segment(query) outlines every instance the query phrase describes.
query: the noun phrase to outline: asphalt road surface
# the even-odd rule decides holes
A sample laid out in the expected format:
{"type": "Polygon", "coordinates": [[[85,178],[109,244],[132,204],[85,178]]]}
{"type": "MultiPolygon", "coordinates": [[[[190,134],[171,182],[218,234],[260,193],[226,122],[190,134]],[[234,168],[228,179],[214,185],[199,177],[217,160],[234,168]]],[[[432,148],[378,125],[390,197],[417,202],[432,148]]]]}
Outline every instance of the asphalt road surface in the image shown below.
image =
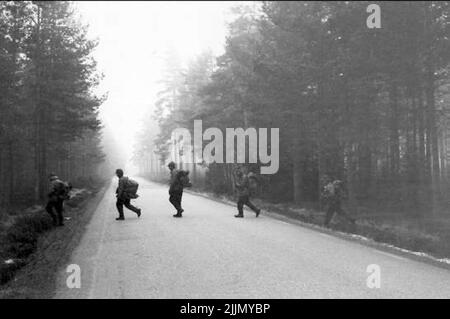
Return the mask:
{"type": "Polygon", "coordinates": [[[173,218],[174,209],[168,201],[167,187],[140,180],[139,198],[133,202],[144,211],[140,219],[132,212],[125,210],[126,221],[114,221],[117,216],[114,193],[117,181],[115,180],[100,203],[78,247],[72,255],[71,264],[79,265],[81,270],[81,287],[68,289],[66,281],[69,275],[64,268],[59,275],[56,298],[301,298],[450,298],[450,271],[417,261],[377,250],[363,245],[262,215],[257,219],[253,213],[246,211],[244,219],[235,219],[236,208],[199,196],[185,194],[183,198],[184,217],[180,219],[173,218]],[[379,266],[380,288],[369,288],[367,266],[374,264],[379,266]]]}

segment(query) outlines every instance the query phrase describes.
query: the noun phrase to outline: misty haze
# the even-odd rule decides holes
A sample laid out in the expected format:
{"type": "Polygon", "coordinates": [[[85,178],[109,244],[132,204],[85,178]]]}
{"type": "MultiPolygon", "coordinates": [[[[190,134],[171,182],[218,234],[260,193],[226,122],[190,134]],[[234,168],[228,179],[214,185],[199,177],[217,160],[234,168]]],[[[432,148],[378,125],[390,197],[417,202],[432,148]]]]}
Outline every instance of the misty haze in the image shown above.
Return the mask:
{"type": "Polygon", "coordinates": [[[0,299],[54,298],[61,299],[256,299],[252,302],[221,307],[187,303],[176,309],[181,315],[268,314],[272,306],[257,299],[344,298],[450,298],[450,30],[450,1],[319,1],[204,1],[143,1],[0,1],[0,299]]]}

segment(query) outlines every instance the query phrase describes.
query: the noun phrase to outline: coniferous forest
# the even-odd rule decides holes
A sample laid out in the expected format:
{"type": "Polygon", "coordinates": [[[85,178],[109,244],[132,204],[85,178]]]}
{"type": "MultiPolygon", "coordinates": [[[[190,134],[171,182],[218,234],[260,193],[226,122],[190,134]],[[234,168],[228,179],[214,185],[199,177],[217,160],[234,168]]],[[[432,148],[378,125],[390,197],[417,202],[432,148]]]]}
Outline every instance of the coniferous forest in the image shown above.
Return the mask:
{"type": "MultiPolygon", "coordinates": [[[[280,127],[280,168],[277,174],[264,176],[259,197],[275,202],[293,202],[300,205],[319,201],[321,176],[330,175],[345,181],[351,207],[384,209],[412,214],[429,215],[448,205],[450,168],[449,121],[450,3],[445,1],[381,2],[313,1],[277,2],[265,1],[257,5],[240,6],[234,10],[235,19],[228,27],[225,54],[216,58],[209,52],[202,53],[188,65],[178,64],[176,56],[167,56],[166,76],[156,105],[157,111],[147,117],[148,129],[143,131],[137,144],[135,158],[143,173],[155,177],[165,173],[165,161],[170,155],[171,131],[177,127],[185,127],[192,131],[194,120],[202,119],[204,127],[216,127],[224,130],[228,127],[280,127]],[[381,7],[381,28],[366,28],[367,8],[373,2],[381,7]]],[[[187,165],[196,184],[219,193],[233,193],[232,164],[187,165]]]]}
{"type": "Polygon", "coordinates": [[[291,301],[296,298],[450,298],[450,228],[450,1],[102,1],[0,1],[0,299],[175,299],[174,303],[156,302],[169,317],[255,314],[272,318],[284,306],[277,301],[287,299],[294,312],[301,308],[291,301]],[[190,298],[220,300],[191,303],[190,298]]]}
{"type": "Polygon", "coordinates": [[[27,203],[46,198],[48,190],[48,174],[52,172],[57,173],[60,177],[78,184],[97,176],[99,165],[103,160],[104,155],[100,147],[101,125],[97,117],[98,109],[104,98],[94,95],[93,90],[101,79],[91,53],[98,43],[87,38],[87,28],[80,23],[71,3],[64,1],[0,1],[0,180],[0,207],[3,208],[23,202],[27,203]]]}

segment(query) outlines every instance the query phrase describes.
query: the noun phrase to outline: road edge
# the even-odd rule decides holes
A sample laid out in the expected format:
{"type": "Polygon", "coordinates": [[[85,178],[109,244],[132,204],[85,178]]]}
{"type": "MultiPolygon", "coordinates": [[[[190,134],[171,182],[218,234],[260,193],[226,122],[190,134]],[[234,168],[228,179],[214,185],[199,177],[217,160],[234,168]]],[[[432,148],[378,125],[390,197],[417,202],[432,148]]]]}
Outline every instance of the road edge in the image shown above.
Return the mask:
{"type": "Polygon", "coordinates": [[[0,299],[53,299],[56,293],[57,283],[59,275],[77,247],[99,204],[110,186],[110,182],[105,182],[100,188],[77,209],[74,213],[80,210],[84,211],[82,215],[72,229],[68,230],[67,225],[62,229],[56,229],[39,239],[40,243],[40,248],[32,256],[32,261],[17,272],[12,281],[4,286],[0,299]],[[47,247],[43,244],[51,242],[47,247]]]}
{"type": "MultiPolygon", "coordinates": [[[[426,263],[443,269],[450,270],[450,263],[438,259],[428,254],[420,252],[416,252],[405,249],[386,243],[374,241],[374,240],[363,236],[329,229],[313,224],[304,222],[281,214],[266,210],[263,210],[261,215],[286,222],[325,234],[349,241],[384,252],[392,254],[396,256],[405,257],[415,261],[426,263]]],[[[218,197],[212,196],[193,190],[186,190],[184,191],[192,195],[198,196],[228,205],[229,206],[235,207],[235,203],[218,197]]],[[[158,182],[150,181],[154,183],[158,182]]]]}

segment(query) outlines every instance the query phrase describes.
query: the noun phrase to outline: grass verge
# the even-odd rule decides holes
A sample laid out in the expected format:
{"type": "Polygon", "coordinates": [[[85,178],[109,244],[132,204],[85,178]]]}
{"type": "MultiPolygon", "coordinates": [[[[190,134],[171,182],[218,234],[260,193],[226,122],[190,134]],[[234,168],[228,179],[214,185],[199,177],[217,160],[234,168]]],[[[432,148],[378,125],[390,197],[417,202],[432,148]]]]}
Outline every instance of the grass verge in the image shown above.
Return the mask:
{"type": "Polygon", "coordinates": [[[77,245],[95,209],[106,189],[103,183],[89,190],[76,190],[75,195],[65,204],[65,227],[53,227],[51,219],[41,206],[35,206],[16,216],[11,217],[0,229],[0,240],[2,244],[0,248],[0,299],[30,299],[51,298],[56,286],[56,276],[60,267],[69,259],[73,250],[77,245]]]}

